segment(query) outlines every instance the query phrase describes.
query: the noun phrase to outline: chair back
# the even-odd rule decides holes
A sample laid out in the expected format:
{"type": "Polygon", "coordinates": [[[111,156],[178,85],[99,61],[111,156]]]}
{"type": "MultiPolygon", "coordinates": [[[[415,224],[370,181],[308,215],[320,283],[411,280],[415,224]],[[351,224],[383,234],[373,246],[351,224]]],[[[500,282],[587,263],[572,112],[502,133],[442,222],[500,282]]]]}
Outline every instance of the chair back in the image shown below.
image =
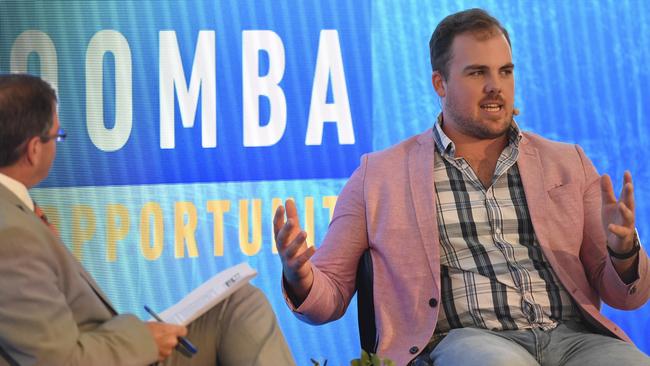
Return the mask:
{"type": "Polygon", "coordinates": [[[361,257],[358,265],[356,278],[357,298],[358,322],[360,341],[362,349],[369,353],[376,353],[377,347],[377,336],[375,318],[373,291],[373,264],[370,249],[367,249],[361,257]]]}

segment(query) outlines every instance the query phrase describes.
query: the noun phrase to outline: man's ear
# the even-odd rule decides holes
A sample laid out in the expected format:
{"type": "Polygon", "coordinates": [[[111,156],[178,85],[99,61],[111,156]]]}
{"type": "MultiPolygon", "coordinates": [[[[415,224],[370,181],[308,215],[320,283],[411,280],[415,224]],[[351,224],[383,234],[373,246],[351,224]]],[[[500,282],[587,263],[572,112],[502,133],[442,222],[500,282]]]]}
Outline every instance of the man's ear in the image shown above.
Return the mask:
{"type": "Polygon", "coordinates": [[[432,84],[435,90],[439,97],[445,97],[446,95],[445,87],[445,83],[443,75],[438,71],[434,71],[432,74],[432,84]]]}
{"type": "Polygon", "coordinates": [[[42,150],[43,145],[40,137],[36,136],[31,138],[27,141],[25,153],[24,157],[26,160],[26,162],[33,166],[37,164],[39,158],[42,150]]]}

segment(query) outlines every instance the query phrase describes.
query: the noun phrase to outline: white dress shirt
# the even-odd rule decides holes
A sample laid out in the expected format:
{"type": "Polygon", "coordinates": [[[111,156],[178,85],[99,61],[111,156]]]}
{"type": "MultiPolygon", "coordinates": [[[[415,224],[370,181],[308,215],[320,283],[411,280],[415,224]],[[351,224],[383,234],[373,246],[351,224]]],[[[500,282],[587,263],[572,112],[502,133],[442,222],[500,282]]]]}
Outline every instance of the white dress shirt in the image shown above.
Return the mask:
{"type": "Polygon", "coordinates": [[[0,173],[0,185],[3,185],[19,198],[29,209],[34,210],[34,204],[25,185],[18,181],[4,174],[0,173]]]}

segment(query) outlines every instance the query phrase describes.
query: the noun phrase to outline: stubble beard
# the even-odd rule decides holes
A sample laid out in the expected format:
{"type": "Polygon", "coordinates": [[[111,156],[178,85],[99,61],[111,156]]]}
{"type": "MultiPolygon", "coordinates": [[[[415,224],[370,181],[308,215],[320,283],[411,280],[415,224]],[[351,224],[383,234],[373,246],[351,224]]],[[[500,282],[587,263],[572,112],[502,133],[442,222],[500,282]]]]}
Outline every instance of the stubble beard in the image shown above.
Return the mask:
{"type": "Polygon", "coordinates": [[[499,129],[495,130],[490,128],[491,125],[495,125],[495,123],[486,124],[461,111],[451,99],[447,99],[445,104],[446,113],[450,119],[452,119],[461,133],[479,139],[495,139],[503,136],[507,134],[512,123],[513,117],[512,113],[508,116],[498,122],[499,129]]]}

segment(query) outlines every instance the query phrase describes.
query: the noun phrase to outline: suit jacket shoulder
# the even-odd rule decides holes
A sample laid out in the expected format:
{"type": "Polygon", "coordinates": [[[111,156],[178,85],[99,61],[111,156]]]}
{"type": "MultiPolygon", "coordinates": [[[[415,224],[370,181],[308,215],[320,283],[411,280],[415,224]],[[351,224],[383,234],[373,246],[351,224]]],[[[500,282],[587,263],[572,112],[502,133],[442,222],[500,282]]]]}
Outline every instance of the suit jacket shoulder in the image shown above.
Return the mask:
{"type": "Polygon", "coordinates": [[[153,362],[157,357],[157,348],[145,324],[132,315],[114,315],[98,295],[90,278],[68,250],[30,210],[22,206],[19,200],[4,187],[0,186],[0,320],[0,347],[20,364],[41,365],[143,365],[153,362]]]}

